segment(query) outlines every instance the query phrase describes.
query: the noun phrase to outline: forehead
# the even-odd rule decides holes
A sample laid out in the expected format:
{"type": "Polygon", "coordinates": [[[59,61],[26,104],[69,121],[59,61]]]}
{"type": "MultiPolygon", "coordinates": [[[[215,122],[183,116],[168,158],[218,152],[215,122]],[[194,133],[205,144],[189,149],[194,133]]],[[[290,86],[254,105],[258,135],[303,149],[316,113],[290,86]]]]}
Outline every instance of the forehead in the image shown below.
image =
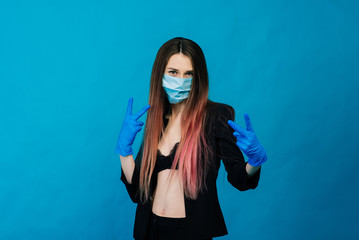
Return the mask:
{"type": "Polygon", "coordinates": [[[193,66],[192,65],[191,59],[187,56],[183,54],[179,53],[171,56],[167,64],[166,68],[173,68],[181,70],[192,70],[193,66]]]}

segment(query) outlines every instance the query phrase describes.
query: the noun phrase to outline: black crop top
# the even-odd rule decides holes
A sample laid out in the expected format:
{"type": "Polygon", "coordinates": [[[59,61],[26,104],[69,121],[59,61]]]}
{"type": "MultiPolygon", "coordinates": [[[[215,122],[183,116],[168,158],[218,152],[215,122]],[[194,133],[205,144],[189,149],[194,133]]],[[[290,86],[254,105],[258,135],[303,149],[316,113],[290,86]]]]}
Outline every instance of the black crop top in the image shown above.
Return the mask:
{"type": "MultiPolygon", "coordinates": [[[[171,169],[172,163],[173,163],[176,152],[179,142],[177,142],[172,149],[169,154],[170,155],[165,156],[161,153],[159,149],[157,151],[157,157],[155,166],[156,170],[157,173],[163,170],[167,169],[171,169]]],[[[175,168],[178,169],[178,166],[175,168]]]]}

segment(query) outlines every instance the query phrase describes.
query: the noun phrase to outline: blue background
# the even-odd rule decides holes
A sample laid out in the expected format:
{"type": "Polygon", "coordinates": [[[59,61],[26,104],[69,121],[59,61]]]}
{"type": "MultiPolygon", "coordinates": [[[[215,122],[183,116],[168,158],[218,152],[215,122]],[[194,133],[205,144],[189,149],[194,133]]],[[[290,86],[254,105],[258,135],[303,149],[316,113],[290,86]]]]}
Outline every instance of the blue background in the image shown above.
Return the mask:
{"type": "MultiPolygon", "coordinates": [[[[120,179],[120,158],[113,152],[125,113],[128,97],[134,96],[134,112],[147,104],[151,69],[157,51],[164,42],[178,36],[189,38],[198,43],[205,53],[210,77],[210,99],[232,105],[236,111],[236,122],[244,126],[243,113],[248,111],[257,135],[267,151],[269,159],[263,167],[258,189],[241,192],[232,187],[227,181],[223,165],[217,181],[220,202],[230,235],[217,239],[359,239],[358,153],[359,87],[359,29],[358,1],[278,1],[139,1],[99,1],[1,1],[0,9],[0,239],[131,239],[136,205],[132,203],[120,179]]],[[[141,136],[137,136],[134,148],[137,153],[141,136]]]]}

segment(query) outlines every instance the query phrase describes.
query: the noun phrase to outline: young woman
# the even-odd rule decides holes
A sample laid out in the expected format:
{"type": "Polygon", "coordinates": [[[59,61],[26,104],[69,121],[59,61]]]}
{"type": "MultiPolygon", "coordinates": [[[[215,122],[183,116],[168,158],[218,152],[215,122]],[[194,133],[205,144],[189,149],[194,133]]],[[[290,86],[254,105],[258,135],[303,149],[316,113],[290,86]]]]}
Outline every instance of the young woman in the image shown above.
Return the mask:
{"type": "Polygon", "coordinates": [[[116,153],[120,155],[121,163],[121,178],[133,202],[137,203],[136,215],[133,236],[136,240],[151,239],[189,239],[203,240],[228,234],[217,196],[216,181],[221,159],[228,174],[228,181],[238,190],[243,191],[257,187],[260,175],[261,166],[267,159],[266,153],[256,136],[247,114],[245,114],[246,130],[242,128],[234,122],[234,109],[229,105],[213,102],[208,99],[208,74],[204,55],[200,47],[194,42],[188,39],[177,37],[168,41],[159,49],[153,66],[150,85],[149,104],[136,113],[132,114],[133,98],[129,99],[126,116],[117,141],[116,153]],[[136,135],[142,128],[144,123],[138,120],[148,110],[143,142],[134,161],[132,145],[136,135]],[[245,162],[241,150],[248,156],[248,163],[245,162]]]}

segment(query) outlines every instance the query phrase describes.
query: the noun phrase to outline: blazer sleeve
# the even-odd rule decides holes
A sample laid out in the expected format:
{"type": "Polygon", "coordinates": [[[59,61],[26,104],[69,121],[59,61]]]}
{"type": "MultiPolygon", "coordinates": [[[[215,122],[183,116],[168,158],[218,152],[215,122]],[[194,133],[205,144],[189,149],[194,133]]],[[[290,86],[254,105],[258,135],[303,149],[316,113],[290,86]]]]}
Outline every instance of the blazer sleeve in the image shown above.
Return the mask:
{"type": "Polygon", "coordinates": [[[238,190],[243,191],[250,189],[255,189],[258,184],[260,176],[261,166],[255,174],[249,176],[246,170],[246,163],[244,159],[243,155],[240,149],[236,144],[236,139],[233,134],[234,130],[228,125],[228,120],[234,121],[234,109],[228,105],[223,104],[217,108],[216,115],[216,129],[216,133],[217,151],[224,164],[227,174],[227,178],[231,185],[238,189],[238,190]]]}
{"type": "Polygon", "coordinates": [[[132,177],[131,184],[129,184],[127,180],[123,171],[122,166],[121,167],[121,180],[125,185],[127,191],[131,199],[134,203],[138,203],[140,199],[139,190],[139,182],[140,168],[140,164],[142,159],[143,147],[143,141],[137,155],[135,161],[135,166],[134,171],[132,177]]]}

